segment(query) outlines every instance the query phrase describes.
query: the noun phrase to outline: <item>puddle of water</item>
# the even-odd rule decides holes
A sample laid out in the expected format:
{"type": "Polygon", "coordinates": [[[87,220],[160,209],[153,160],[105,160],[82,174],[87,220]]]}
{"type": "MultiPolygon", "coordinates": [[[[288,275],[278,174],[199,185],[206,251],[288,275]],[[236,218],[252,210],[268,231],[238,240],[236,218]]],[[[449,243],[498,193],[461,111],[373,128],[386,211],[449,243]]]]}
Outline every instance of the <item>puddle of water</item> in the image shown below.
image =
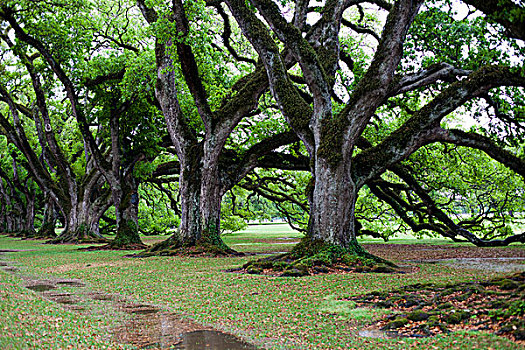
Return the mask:
{"type": "Polygon", "coordinates": [[[195,329],[193,325],[186,321],[181,320],[177,315],[165,312],[160,312],[148,315],[132,314],[132,318],[127,320],[116,327],[112,329],[113,340],[119,343],[124,343],[131,344],[140,348],[159,349],[169,349],[172,345],[181,342],[180,334],[186,332],[191,331],[195,329]]]}
{"type": "Polygon", "coordinates": [[[129,314],[141,315],[145,315],[154,314],[160,312],[160,309],[151,305],[143,304],[132,304],[130,305],[125,305],[121,306],[121,309],[125,312],[129,314]]]}
{"type": "Polygon", "coordinates": [[[358,333],[359,336],[363,337],[379,339],[390,339],[398,337],[396,336],[398,335],[394,332],[390,331],[385,331],[377,329],[370,329],[366,330],[360,330],[358,333]]]}
{"type": "Polygon", "coordinates": [[[78,281],[58,281],[57,283],[58,285],[62,285],[74,287],[85,287],[85,284],[78,281]]]}
{"type": "Polygon", "coordinates": [[[211,349],[222,350],[256,350],[257,348],[250,344],[246,343],[235,337],[229,334],[216,331],[205,330],[197,331],[182,334],[183,340],[174,346],[174,349],[195,350],[211,349]]]}
{"type": "Polygon", "coordinates": [[[71,295],[72,294],[65,292],[67,293],[54,293],[52,292],[47,295],[50,297],[56,298],[65,297],[70,297],[71,295]]]}
{"type": "Polygon", "coordinates": [[[13,266],[5,266],[7,267],[3,267],[2,269],[7,272],[14,272],[18,271],[18,268],[13,266]]]}
{"type": "Polygon", "coordinates": [[[32,290],[36,292],[44,292],[50,290],[57,288],[56,287],[52,285],[42,284],[38,284],[36,285],[26,286],[26,288],[32,290]]]}
{"type": "Polygon", "coordinates": [[[155,308],[141,308],[137,309],[134,309],[129,311],[131,314],[144,315],[152,314],[160,312],[159,311],[159,309],[155,308]]]}
{"type": "Polygon", "coordinates": [[[60,304],[69,305],[76,304],[79,302],[70,298],[58,298],[56,299],[52,299],[53,301],[58,303],[60,304]]]}

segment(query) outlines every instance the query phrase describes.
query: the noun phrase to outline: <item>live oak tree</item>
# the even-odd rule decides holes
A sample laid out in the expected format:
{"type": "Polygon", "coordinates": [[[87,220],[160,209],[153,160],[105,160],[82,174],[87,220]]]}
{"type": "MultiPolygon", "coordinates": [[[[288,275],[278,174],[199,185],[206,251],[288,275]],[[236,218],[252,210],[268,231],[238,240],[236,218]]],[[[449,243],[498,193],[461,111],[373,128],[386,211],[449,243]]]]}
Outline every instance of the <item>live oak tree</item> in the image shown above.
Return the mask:
{"type": "Polygon", "coordinates": [[[220,236],[220,222],[221,200],[223,195],[264,159],[279,167],[287,160],[293,161],[293,158],[272,153],[277,147],[296,141],[295,135],[282,129],[265,137],[246,149],[225,148],[229,137],[242,119],[258,113],[259,99],[269,89],[264,66],[237,53],[231,43],[232,30],[227,15],[219,4],[210,4],[212,9],[205,8],[204,3],[175,1],[171,2],[161,2],[155,7],[150,7],[148,1],[138,0],[138,5],[148,23],[155,28],[155,52],[157,71],[156,96],[178,159],[177,165],[181,206],[181,221],[178,231],[167,240],[155,246],[147,254],[172,254],[187,250],[217,254],[231,254],[235,252],[225,245],[220,236]],[[210,33],[221,31],[213,28],[220,17],[222,21],[221,44],[210,33]],[[234,63],[238,64],[237,68],[229,71],[225,68],[234,63]],[[218,71],[213,68],[217,66],[221,67],[218,71]]]}
{"type": "Polygon", "coordinates": [[[10,153],[6,140],[0,140],[0,148],[3,152],[0,156],[0,196],[1,200],[0,211],[0,232],[13,234],[22,237],[36,237],[36,232],[34,227],[35,215],[35,207],[37,204],[37,188],[25,169],[20,164],[15,150],[12,147],[10,153]]]}
{"type": "MultiPolygon", "coordinates": [[[[457,199],[470,203],[494,197],[490,207],[502,212],[501,202],[519,195],[525,170],[523,158],[523,44],[523,7],[512,1],[465,1],[458,15],[456,3],[445,1],[332,0],[315,4],[305,0],[273,2],[269,0],[187,1],[100,0],[52,1],[0,1],[3,57],[16,60],[17,82],[12,78],[12,68],[2,71],[0,130],[25,156],[29,173],[44,194],[45,202],[59,206],[69,227],[59,241],[73,241],[97,231],[98,221],[110,204],[115,206],[117,237],[113,246],[140,245],[137,223],[137,187],[144,160],[151,161],[163,143],[157,126],[162,112],[177,160],[170,171],[178,174],[182,221],[176,235],[151,249],[151,254],[170,254],[189,247],[220,253],[233,253],[220,239],[221,197],[256,167],[307,170],[307,162],[282,151],[284,145],[301,141],[310,159],[308,167],[314,177],[306,189],[309,205],[291,196],[288,202],[310,212],[306,238],[290,255],[295,261],[318,254],[334,258],[354,254],[370,257],[356,242],[357,232],[369,229],[361,212],[359,195],[373,195],[413,231],[429,230],[454,239],[466,239],[478,245],[500,245],[523,241],[523,235],[502,227],[492,212],[475,209],[470,221],[453,214],[469,205],[447,207],[441,199],[448,193],[435,159],[472,171],[478,161],[488,164],[500,174],[513,173],[511,185],[471,192],[463,186],[453,187],[457,199]],[[243,120],[256,126],[277,117],[276,109],[283,115],[292,132],[284,125],[268,123],[266,134],[249,128],[250,143],[238,135],[243,120]],[[455,145],[462,161],[440,158],[445,146],[434,147],[436,143],[455,145]],[[421,162],[423,149],[436,153],[432,161],[421,162]],[[60,124],[66,121],[77,133],[65,134],[60,124]],[[429,183],[422,173],[434,168],[435,178],[429,183]],[[64,146],[66,138],[74,143],[74,151],[64,146]],[[491,225],[480,224],[479,217],[491,225]]],[[[253,174],[241,185],[279,201],[283,198],[271,193],[280,184],[266,184],[273,176],[253,174]]],[[[280,206],[285,216],[290,206],[280,206]]]]}
{"type": "MultiPolygon", "coordinates": [[[[40,85],[40,77],[28,55],[12,45],[13,52],[24,62],[33,82],[37,105],[43,120],[45,133],[53,159],[52,166],[61,171],[60,177],[69,179],[70,189],[63,194],[74,198],[83,198],[83,202],[93,200],[94,191],[98,192],[100,202],[92,202],[95,212],[79,211],[74,211],[67,217],[73,220],[86,216],[96,224],[108,207],[108,190],[114,207],[117,225],[117,237],[110,243],[109,248],[137,247],[143,248],[138,232],[137,220],[138,200],[137,195],[138,181],[134,173],[135,165],[155,152],[156,138],[150,135],[156,135],[153,103],[144,92],[149,90],[147,72],[143,76],[131,68],[140,64],[142,43],[125,29],[134,19],[125,3],[77,1],[50,5],[44,2],[8,2],[2,6],[0,15],[16,38],[18,46],[31,48],[27,50],[37,58],[39,66],[49,80],[45,90],[40,85]],[[50,100],[58,97],[52,89],[64,89],[70,115],[74,118],[81,136],[85,155],[85,169],[87,180],[80,183],[91,191],[77,194],[74,173],[55,142],[48,111],[50,100]],[[31,17],[34,11],[39,11],[39,17],[31,17]],[[96,5],[98,11],[87,14],[96,5]]],[[[72,235],[67,231],[56,240],[61,242],[77,240],[77,230],[74,226],[72,235]]],[[[88,236],[92,234],[98,235],[98,229],[93,233],[91,225],[83,225],[88,236]]],[[[39,182],[45,187],[47,180],[39,182]]],[[[9,41],[10,37],[6,35],[4,40],[9,41]]],[[[55,197],[55,203],[62,204],[55,197]]]]}
{"type": "MultiPolygon", "coordinates": [[[[294,17],[286,18],[279,5],[269,0],[226,0],[226,4],[265,67],[272,94],[288,122],[306,147],[310,156],[314,182],[310,202],[310,216],[307,236],[291,254],[297,260],[316,254],[326,254],[340,257],[346,253],[369,256],[356,241],[355,205],[359,191],[366,184],[400,163],[420,148],[430,143],[441,142],[476,148],[521,175],[525,175],[524,160],[511,152],[510,148],[498,144],[487,134],[450,128],[443,123],[445,118],[462,106],[470,106],[471,101],[490,94],[500,87],[521,87],[507,90],[512,104],[519,100],[525,81],[523,70],[523,51],[515,50],[517,64],[509,60],[499,60],[495,57],[498,51],[492,47],[494,55],[476,56],[477,62],[467,61],[469,67],[455,66],[445,61],[431,62],[420,59],[425,52],[408,57],[402,57],[408,46],[419,43],[407,41],[407,36],[415,21],[434,11],[433,2],[401,0],[393,3],[382,1],[327,1],[323,4],[312,8],[306,0],[293,2],[294,17]],[[344,51],[341,42],[353,34],[374,33],[372,29],[353,24],[345,16],[354,9],[364,12],[371,7],[366,4],[372,4],[388,12],[381,35],[372,35],[379,39],[372,57],[366,66],[353,65],[352,52],[344,51]],[[411,107],[406,118],[398,120],[395,130],[374,142],[363,140],[365,131],[374,118],[382,118],[384,106],[391,108],[411,107]],[[302,79],[301,85],[295,84],[285,60],[291,55],[297,61],[302,79]],[[337,85],[341,62],[352,72],[347,83],[337,85]],[[396,98],[409,96],[416,93],[420,102],[410,106],[396,102],[396,98]],[[344,100],[335,93],[341,86],[349,94],[344,100]],[[318,13],[317,17],[308,17],[311,12],[318,13]],[[408,69],[407,62],[417,69],[408,69]]],[[[469,43],[463,43],[456,55],[475,54],[468,51],[469,43]]],[[[430,39],[424,44],[446,46],[446,42],[434,41],[430,39]]],[[[515,4],[513,10],[523,17],[523,8],[515,4]]],[[[522,122],[519,115],[515,116],[511,123],[518,124],[522,122]]],[[[476,42],[484,51],[489,44],[485,42],[476,42]]],[[[485,26],[478,29],[489,35],[489,29],[485,26]]],[[[489,27],[498,33],[505,29],[499,27],[489,27]]],[[[513,40],[507,39],[509,48],[513,46],[513,40]]],[[[456,21],[451,15],[446,20],[456,21]]]]}
{"type": "MultiPolygon", "coordinates": [[[[98,218],[106,208],[103,194],[97,191],[99,186],[100,176],[93,166],[92,162],[87,164],[85,169],[74,169],[70,163],[71,159],[67,157],[58,141],[49,117],[48,109],[42,104],[39,113],[24,105],[21,100],[18,104],[7,90],[0,84],[0,99],[7,107],[7,116],[0,112],[0,132],[5,135],[8,141],[15,146],[25,158],[27,169],[32,178],[42,191],[59,209],[65,220],[65,228],[60,237],[56,238],[57,242],[99,241],[104,240],[98,231],[98,218]],[[26,126],[33,120],[35,127],[33,131],[37,134],[37,140],[32,139],[27,135],[31,130],[26,126]]],[[[33,80],[38,98],[44,98],[38,79],[33,80]]],[[[54,227],[49,227],[48,232],[41,232],[46,236],[54,236],[54,227]]],[[[76,139],[67,139],[67,143],[74,143],[76,139]]],[[[43,222],[44,227],[49,223],[43,222]]]]}

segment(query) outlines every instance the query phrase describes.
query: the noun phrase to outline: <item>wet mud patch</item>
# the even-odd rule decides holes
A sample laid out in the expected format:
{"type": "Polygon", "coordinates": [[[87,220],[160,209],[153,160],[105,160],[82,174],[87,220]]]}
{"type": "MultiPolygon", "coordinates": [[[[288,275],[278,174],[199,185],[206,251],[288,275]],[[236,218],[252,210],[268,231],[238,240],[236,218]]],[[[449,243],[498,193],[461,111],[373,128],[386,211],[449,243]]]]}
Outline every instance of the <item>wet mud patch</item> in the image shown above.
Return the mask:
{"type": "Polygon", "coordinates": [[[470,269],[474,269],[498,272],[504,272],[525,271],[525,258],[519,257],[501,257],[497,258],[460,258],[448,259],[426,260],[414,260],[413,263],[430,263],[446,265],[457,268],[470,269]]]}
{"type": "Polygon", "coordinates": [[[358,333],[359,336],[362,337],[378,339],[390,339],[399,337],[398,333],[397,332],[387,331],[379,329],[375,329],[371,328],[373,329],[368,329],[360,330],[358,333]]]}
{"type": "Polygon", "coordinates": [[[60,286],[67,286],[79,288],[80,287],[85,287],[85,284],[82,282],[78,280],[59,280],[55,283],[60,286]]]}
{"type": "Polygon", "coordinates": [[[196,331],[183,334],[182,341],[173,347],[175,349],[196,350],[205,349],[228,350],[256,350],[257,348],[250,344],[246,343],[231,335],[221,332],[206,330],[199,331],[196,331]]]}
{"type": "Polygon", "coordinates": [[[154,314],[160,312],[160,309],[154,306],[146,304],[130,304],[128,305],[124,304],[119,306],[120,310],[124,312],[129,314],[142,315],[154,314]]]}
{"type": "Polygon", "coordinates": [[[369,307],[386,309],[391,312],[361,331],[360,335],[373,337],[387,331],[388,336],[413,337],[428,337],[455,331],[483,331],[506,337],[521,345],[525,345],[525,271],[504,277],[486,281],[461,283],[442,286],[418,284],[387,292],[375,292],[360,296],[347,299],[355,302],[358,307],[369,307]]]}
{"type": "Polygon", "coordinates": [[[123,267],[128,266],[134,264],[143,264],[147,262],[143,261],[132,261],[124,259],[108,262],[95,262],[87,264],[81,264],[77,263],[61,265],[57,267],[53,267],[47,268],[44,271],[51,273],[63,273],[75,270],[84,270],[94,268],[102,268],[123,267]]]}
{"type": "Polygon", "coordinates": [[[64,305],[72,305],[77,304],[82,301],[81,300],[81,299],[69,293],[51,293],[53,292],[45,294],[46,298],[54,302],[64,305]]]}
{"type": "Polygon", "coordinates": [[[18,268],[14,266],[6,266],[1,269],[7,272],[11,272],[11,273],[19,271],[18,270],[18,268]]]}
{"type": "Polygon", "coordinates": [[[33,250],[16,249],[0,249],[0,253],[7,253],[16,252],[20,252],[35,251],[33,250]]]}
{"type": "Polygon", "coordinates": [[[110,294],[99,292],[88,292],[87,295],[90,299],[98,301],[108,301],[117,300],[119,299],[118,296],[117,296],[110,294]]]}
{"type": "Polygon", "coordinates": [[[51,290],[56,289],[56,286],[51,284],[39,283],[41,284],[34,284],[26,286],[26,288],[36,292],[42,293],[51,290]]]}
{"type": "Polygon", "coordinates": [[[246,343],[232,335],[211,329],[182,318],[177,314],[157,308],[155,312],[139,312],[147,310],[150,311],[155,310],[154,306],[143,304],[141,305],[127,305],[126,310],[130,315],[122,322],[112,330],[112,340],[119,343],[125,343],[130,344],[142,349],[215,349],[219,350],[252,349],[257,349],[252,345],[246,343]]]}

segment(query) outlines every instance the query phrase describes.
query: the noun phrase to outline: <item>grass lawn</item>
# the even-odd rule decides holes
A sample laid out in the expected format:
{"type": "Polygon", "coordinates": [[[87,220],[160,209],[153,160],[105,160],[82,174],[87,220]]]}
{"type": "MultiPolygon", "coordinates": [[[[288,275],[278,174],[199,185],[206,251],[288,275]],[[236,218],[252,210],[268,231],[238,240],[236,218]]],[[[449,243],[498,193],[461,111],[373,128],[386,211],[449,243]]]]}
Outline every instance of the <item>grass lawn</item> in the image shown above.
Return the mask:
{"type": "MultiPolygon", "coordinates": [[[[238,267],[253,257],[223,258],[183,258],[179,257],[123,258],[127,252],[90,251],[81,253],[76,246],[66,245],[60,246],[44,245],[39,241],[22,241],[0,235],[0,249],[24,249],[15,253],[5,253],[4,257],[15,262],[19,268],[19,274],[12,275],[0,270],[0,349],[45,349],[118,347],[107,342],[109,318],[67,311],[25,288],[21,275],[81,279],[90,289],[106,293],[118,293],[139,302],[152,304],[178,313],[199,323],[237,335],[260,347],[275,349],[432,349],[517,349],[519,345],[501,337],[480,333],[458,333],[432,338],[410,339],[406,338],[380,339],[359,337],[356,333],[377,314],[369,310],[353,310],[339,299],[376,291],[393,289],[412,284],[433,282],[442,283],[460,282],[495,277],[496,272],[460,269],[438,264],[419,264],[419,271],[411,274],[346,274],[309,276],[301,278],[248,275],[224,272],[223,270],[238,267]]],[[[282,225],[249,226],[244,232],[225,235],[224,241],[238,251],[269,252],[290,250],[293,245],[286,244],[300,239],[301,235],[282,225]]],[[[404,237],[397,241],[404,244],[422,242],[404,237]]],[[[144,237],[146,243],[157,241],[162,237],[144,237]]]]}

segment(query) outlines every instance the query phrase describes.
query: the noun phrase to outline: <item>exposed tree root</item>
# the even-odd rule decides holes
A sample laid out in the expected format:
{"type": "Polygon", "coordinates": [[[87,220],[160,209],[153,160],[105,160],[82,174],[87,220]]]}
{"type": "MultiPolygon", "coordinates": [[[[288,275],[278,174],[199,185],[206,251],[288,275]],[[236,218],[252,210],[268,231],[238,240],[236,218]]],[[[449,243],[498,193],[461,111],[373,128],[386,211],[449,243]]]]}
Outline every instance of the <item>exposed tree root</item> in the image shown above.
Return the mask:
{"type": "Polygon", "coordinates": [[[91,246],[83,248],[79,248],[78,250],[83,251],[108,251],[129,250],[143,250],[148,248],[149,246],[145,244],[141,243],[132,243],[124,245],[116,245],[111,242],[102,246],[91,246]]]}
{"type": "Polygon", "coordinates": [[[46,242],[46,244],[90,244],[105,243],[109,243],[108,239],[100,235],[94,234],[88,234],[84,233],[82,234],[70,232],[69,233],[65,232],[67,233],[63,233],[57,237],[46,242]]]}
{"type": "Polygon", "coordinates": [[[245,255],[230,248],[220,240],[212,242],[202,239],[194,244],[181,244],[176,235],[172,235],[171,237],[164,241],[158,243],[152,246],[147,250],[141,253],[133,255],[133,257],[169,256],[203,256],[216,257],[239,256],[245,255]]]}
{"type": "Polygon", "coordinates": [[[401,272],[395,264],[365,251],[362,247],[357,244],[350,248],[343,248],[320,241],[314,241],[308,238],[304,238],[300,243],[295,246],[293,250],[289,253],[268,257],[246,263],[241,270],[251,274],[276,274],[281,276],[298,277],[313,274],[337,272],[343,271],[366,272],[389,273],[401,272]]]}

